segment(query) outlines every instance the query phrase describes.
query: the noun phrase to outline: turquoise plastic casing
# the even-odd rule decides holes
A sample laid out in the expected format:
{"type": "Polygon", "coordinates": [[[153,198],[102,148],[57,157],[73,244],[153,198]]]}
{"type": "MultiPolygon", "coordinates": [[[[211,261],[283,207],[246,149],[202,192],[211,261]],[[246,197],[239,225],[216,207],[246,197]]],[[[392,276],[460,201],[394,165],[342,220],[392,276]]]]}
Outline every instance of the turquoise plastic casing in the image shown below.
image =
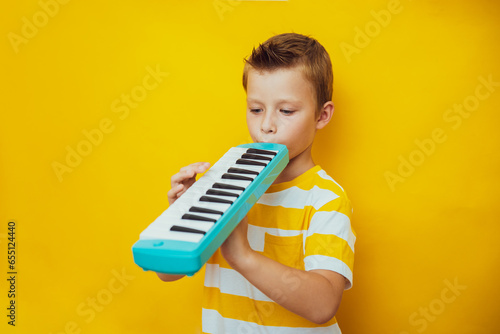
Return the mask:
{"type": "Polygon", "coordinates": [[[143,269],[168,274],[183,274],[191,276],[198,272],[231,233],[237,225],[245,216],[251,208],[266,191],[289,162],[288,151],[285,145],[270,143],[251,143],[237,146],[239,147],[278,151],[276,155],[224,213],[217,222],[203,237],[198,243],[172,240],[150,239],[137,241],[132,248],[134,262],[143,269]]]}

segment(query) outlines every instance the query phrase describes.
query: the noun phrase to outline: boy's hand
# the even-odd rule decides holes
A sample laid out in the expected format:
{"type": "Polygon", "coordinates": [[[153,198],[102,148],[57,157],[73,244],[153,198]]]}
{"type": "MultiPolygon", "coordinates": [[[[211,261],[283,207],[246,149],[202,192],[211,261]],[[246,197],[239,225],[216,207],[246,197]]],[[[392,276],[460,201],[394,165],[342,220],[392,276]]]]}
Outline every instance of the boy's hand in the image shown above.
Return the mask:
{"type": "Polygon", "coordinates": [[[248,219],[246,215],[221,246],[221,252],[223,256],[230,266],[234,269],[239,270],[239,267],[247,265],[247,261],[249,261],[253,252],[250,246],[247,238],[248,224],[248,219]]]}
{"type": "Polygon", "coordinates": [[[171,189],[167,192],[168,200],[170,205],[174,203],[196,180],[196,176],[198,173],[202,173],[209,169],[211,163],[205,162],[198,162],[187,166],[180,169],[178,173],[172,176],[171,181],[171,189]]]}

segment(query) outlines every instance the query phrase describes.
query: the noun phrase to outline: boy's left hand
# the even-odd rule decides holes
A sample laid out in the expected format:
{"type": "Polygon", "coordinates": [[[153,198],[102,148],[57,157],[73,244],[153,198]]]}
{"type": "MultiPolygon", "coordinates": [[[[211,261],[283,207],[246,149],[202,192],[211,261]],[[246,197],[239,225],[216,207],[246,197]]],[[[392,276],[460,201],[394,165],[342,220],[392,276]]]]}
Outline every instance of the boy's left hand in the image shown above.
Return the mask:
{"type": "Polygon", "coordinates": [[[242,220],[236,227],[230,235],[221,246],[221,252],[223,256],[230,266],[237,270],[238,270],[238,265],[244,264],[245,262],[253,252],[249,244],[247,237],[248,223],[248,219],[246,215],[242,220]]]}

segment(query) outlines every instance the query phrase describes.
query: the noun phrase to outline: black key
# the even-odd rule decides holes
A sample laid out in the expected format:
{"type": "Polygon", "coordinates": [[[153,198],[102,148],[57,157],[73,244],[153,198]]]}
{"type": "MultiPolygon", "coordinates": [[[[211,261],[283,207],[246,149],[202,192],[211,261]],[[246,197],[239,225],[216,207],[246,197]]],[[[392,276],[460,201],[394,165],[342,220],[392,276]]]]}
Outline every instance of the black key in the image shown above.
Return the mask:
{"type": "Polygon", "coordinates": [[[262,166],[264,167],[268,165],[265,163],[260,162],[251,160],[242,159],[238,159],[236,162],[236,164],[251,165],[258,166],[262,166]]]}
{"type": "Polygon", "coordinates": [[[214,224],[217,220],[215,219],[202,216],[190,214],[185,214],[180,218],[188,220],[207,221],[208,222],[214,222],[214,224]]]}
{"type": "Polygon", "coordinates": [[[232,201],[215,197],[207,196],[202,196],[200,199],[200,201],[207,202],[213,202],[218,203],[231,204],[234,202],[232,201]]]}
{"type": "Polygon", "coordinates": [[[258,175],[259,173],[260,172],[244,169],[239,168],[235,168],[231,167],[233,168],[229,168],[227,172],[230,173],[248,174],[258,175]]]}
{"type": "Polygon", "coordinates": [[[206,208],[198,207],[194,206],[189,209],[189,212],[196,212],[201,213],[216,214],[221,215],[224,213],[221,211],[219,211],[206,208]]]}
{"type": "Polygon", "coordinates": [[[234,174],[224,173],[221,178],[224,179],[231,179],[240,180],[249,181],[253,181],[253,178],[240,175],[234,174]]]}
{"type": "Polygon", "coordinates": [[[174,225],[169,229],[172,231],[186,232],[191,233],[206,234],[206,232],[201,230],[191,228],[175,225],[174,225]]]}
{"type": "Polygon", "coordinates": [[[235,197],[239,197],[239,195],[238,194],[225,191],[212,189],[208,189],[206,193],[208,195],[228,196],[235,197]]]}
{"type": "Polygon", "coordinates": [[[243,158],[247,159],[262,160],[270,161],[273,159],[270,157],[264,156],[253,154],[244,154],[240,157],[243,158]]]}
{"type": "Polygon", "coordinates": [[[214,183],[212,186],[212,188],[226,189],[239,190],[244,191],[245,189],[244,187],[227,184],[221,183],[214,183]]]}
{"type": "Polygon", "coordinates": [[[276,156],[277,153],[272,151],[257,149],[249,149],[248,148],[247,153],[262,154],[267,155],[271,155],[276,156]]]}

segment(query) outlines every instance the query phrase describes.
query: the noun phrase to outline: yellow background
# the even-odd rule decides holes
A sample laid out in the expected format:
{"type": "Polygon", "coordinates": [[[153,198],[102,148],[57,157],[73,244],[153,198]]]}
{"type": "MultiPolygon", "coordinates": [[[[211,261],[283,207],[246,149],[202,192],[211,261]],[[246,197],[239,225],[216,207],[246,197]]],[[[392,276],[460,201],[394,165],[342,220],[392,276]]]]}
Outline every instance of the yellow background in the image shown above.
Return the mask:
{"type": "Polygon", "coordinates": [[[312,35],[324,45],[331,55],[335,72],[334,101],[336,110],[332,123],[318,134],[313,151],[314,159],[346,189],[354,207],[353,225],[357,233],[354,287],[345,293],[337,318],[344,333],[499,333],[499,289],[499,127],[500,87],[496,86],[460,124],[446,120],[447,110],[455,104],[473,103],[477,88],[484,96],[487,91],[478,78],[500,82],[500,7],[496,1],[407,0],[395,1],[304,1],[275,2],[199,1],[73,1],[48,8],[52,15],[43,14],[42,4],[34,0],[4,3],[0,16],[1,55],[0,176],[1,319],[2,333],[200,333],[201,327],[200,311],[203,273],[171,284],[160,282],[152,272],[145,273],[133,263],[131,248],[142,230],[166,208],[170,176],[183,166],[196,161],[215,162],[230,147],[250,141],[244,120],[245,96],[241,84],[242,60],[254,47],[276,33],[295,32],[312,35]],[[7,222],[17,222],[17,327],[7,326],[7,222]],[[114,111],[123,94],[146,92],[147,96],[126,114],[114,111]],[[67,164],[68,148],[88,152],[58,179],[53,163],[67,164]],[[149,68],[167,73],[153,90],[140,90],[149,68]],[[397,174],[402,160],[411,158],[419,164],[391,185],[387,178],[388,172],[397,174]],[[429,154],[420,153],[416,141],[428,141],[435,129],[442,129],[445,138],[427,147],[429,154]],[[101,141],[89,147],[84,132],[96,130],[107,121],[101,141]],[[38,22],[37,31],[23,26],[38,22]],[[455,292],[448,288],[451,283],[459,286],[455,292]]]}

